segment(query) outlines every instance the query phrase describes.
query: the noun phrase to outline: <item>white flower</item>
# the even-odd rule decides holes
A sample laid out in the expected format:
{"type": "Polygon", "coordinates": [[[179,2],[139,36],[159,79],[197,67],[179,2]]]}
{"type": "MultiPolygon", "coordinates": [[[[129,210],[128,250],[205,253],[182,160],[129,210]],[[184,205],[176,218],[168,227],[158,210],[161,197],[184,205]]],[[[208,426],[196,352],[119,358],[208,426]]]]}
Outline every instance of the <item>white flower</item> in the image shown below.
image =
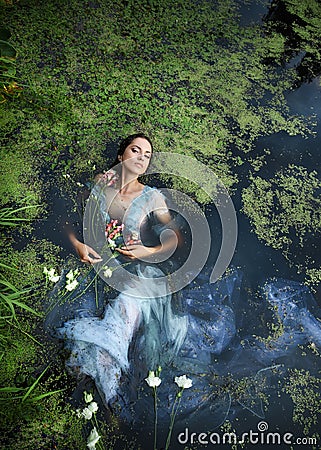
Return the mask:
{"type": "Polygon", "coordinates": [[[66,279],[71,280],[71,282],[74,278],[74,274],[73,270],[70,270],[66,275],[66,279]]]}
{"type": "Polygon", "coordinates": [[[137,232],[133,231],[131,235],[131,238],[135,241],[137,241],[139,238],[139,234],[137,232]]]}
{"type": "Polygon", "coordinates": [[[92,413],[96,413],[98,410],[98,404],[96,402],[92,402],[88,405],[88,408],[92,413]]]}
{"type": "Polygon", "coordinates": [[[87,407],[85,407],[82,412],[82,416],[87,420],[90,420],[92,417],[93,412],[87,407]]]}
{"type": "Polygon", "coordinates": [[[100,438],[100,436],[97,431],[95,426],[90,433],[90,434],[87,440],[87,447],[90,449],[95,449],[96,444],[100,438]]]}
{"type": "Polygon", "coordinates": [[[109,244],[112,248],[116,247],[116,243],[111,239],[109,238],[107,239],[109,244]]]}
{"type": "Polygon", "coordinates": [[[82,411],[79,409],[77,409],[76,412],[77,417],[79,418],[83,417],[82,411]]]}
{"type": "Polygon", "coordinates": [[[91,403],[93,400],[93,396],[92,394],[85,391],[84,392],[84,399],[86,403],[91,403]]]}
{"type": "Polygon", "coordinates": [[[110,268],[106,268],[103,273],[104,277],[109,278],[112,276],[112,270],[110,268]]]}
{"type": "Polygon", "coordinates": [[[66,286],[65,284],[65,288],[67,291],[71,291],[74,290],[77,286],[79,284],[77,280],[76,279],[70,282],[67,282],[66,286]]]}
{"type": "Polygon", "coordinates": [[[60,277],[59,275],[56,275],[49,277],[49,280],[54,283],[57,283],[59,281],[60,277]]]}
{"type": "Polygon", "coordinates": [[[161,379],[159,377],[155,376],[155,372],[153,371],[149,371],[149,373],[148,378],[145,378],[145,380],[147,383],[149,387],[158,387],[161,383],[161,379]]]}
{"type": "Polygon", "coordinates": [[[186,375],[181,375],[183,376],[175,377],[175,382],[178,386],[179,387],[185,389],[190,388],[192,385],[192,380],[186,377],[186,375]]]}
{"type": "Polygon", "coordinates": [[[54,283],[58,282],[60,278],[61,277],[57,274],[56,273],[54,268],[50,268],[48,271],[47,267],[44,267],[43,272],[45,274],[49,281],[50,281],[54,283]]]}

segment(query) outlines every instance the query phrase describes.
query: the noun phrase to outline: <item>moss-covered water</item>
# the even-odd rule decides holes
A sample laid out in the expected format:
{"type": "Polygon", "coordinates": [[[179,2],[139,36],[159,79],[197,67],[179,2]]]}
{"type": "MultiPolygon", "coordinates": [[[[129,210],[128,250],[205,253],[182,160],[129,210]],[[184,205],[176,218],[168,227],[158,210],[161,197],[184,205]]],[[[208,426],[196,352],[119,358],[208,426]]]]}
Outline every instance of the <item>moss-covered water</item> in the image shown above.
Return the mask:
{"type": "MultiPolygon", "coordinates": [[[[223,1],[112,1],[65,1],[14,0],[0,2],[1,27],[11,32],[8,41],[17,53],[14,77],[6,77],[4,66],[0,64],[1,89],[0,120],[1,160],[1,208],[29,207],[14,214],[29,221],[1,227],[1,263],[3,295],[16,294],[15,299],[42,315],[42,305],[51,286],[44,283],[43,266],[61,269],[67,254],[53,210],[53,194],[69,198],[68,208],[73,209],[77,191],[99,171],[105,169],[114,158],[115,142],[128,133],[141,130],[150,134],[158,151],[171,151],[193,156],[214,170],[232,195],[239,216],[239,243],[233,263],[243,270],[249,292],[249,307],[260,310],[256,287],[268,275],[300,280],[310,286],[320,307],[320,172],[317,143],[320,130],[318,102],[312,99],[320,98],[319,78],[312,77],[318,73],[321,12],[319,2],[283,1],[278,11],[268,15],[269,21],[251,20],[249,2],[223,1]],[[282,26],[283,8],[296,18],[292,32],[282,26]],[[20,88],[7,88],[13,80],[20,88]],[[314,83],[299,85],[312,78],[314,83]]],[[[3,447],[9,450],[24,448],[86,449],[86,430],[73,412],[78,406],[72,396],[77,384],[64,373],[62,359],[41,332],[42,318],[17,304],[12,309],[4,299],[0,312],[2,432],[3,447]]],[[[318,367],[320,350],[309,346],[298,349],[296,365],[285,376],[284,385],[279,388],[279,404],[264,403],[269,411],[284,410],[287,427],[300,427],[300,434],[313,435],[320,420],[318,367]],[[314,374],[304,371],[304,353],[314,357],[314,374]]],[[[121,435],[116,419],[104,416],[106,448],[138,448],[140,441],[121,435]]],[[[206,197],[181,179],[167,181],[200,201],[206,197]]],[[[249,413],[243,419],[230,417],[233,428],[246,429],[256,421],[249,413]]],[[[270,334],[272,338],[282,332],[271,312],[270,334]]],[[[256,1],[253,6],[266,14],[270,3],[256,1]]],[[[241,396],[233,380],[227,380],[226,387],[241,396]]],[[[269,415],[270,426],[279,426],[279,420],[269,415]]],[[[213,215],[213,230],[218,229],[213,215]]]]}

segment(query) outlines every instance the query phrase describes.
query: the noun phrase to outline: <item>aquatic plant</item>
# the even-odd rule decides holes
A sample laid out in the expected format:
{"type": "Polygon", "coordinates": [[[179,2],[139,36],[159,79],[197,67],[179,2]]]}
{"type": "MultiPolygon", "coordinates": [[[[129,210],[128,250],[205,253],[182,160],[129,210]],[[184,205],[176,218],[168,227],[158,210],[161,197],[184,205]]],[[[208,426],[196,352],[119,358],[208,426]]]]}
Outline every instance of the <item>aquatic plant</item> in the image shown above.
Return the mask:
{"type": "Polygon", "coordinates": [[[186,377],[186,375],[181,375],[183,376],[176,376],[174,382],[175,380],[175,382],[179,388],[179,390],[176,395],[173,403],[171,412],[170,417],[170,421],[168,434],[166,439],[165,450],[169,450],[168,449],[170,445],[173,428],[176,416],[177,415],[181,400],[183,393],[184,390],[192,387],[192,380],[186,377]]]}
{"type": "Polygon", "coordinates": [[[8,321],[13,320],[11,319],[17,320],[16,308],[20,308],[28,312],[39,316],[39,313],[22,301],[29,296],[25,294],[31,294],[32,289],[19,290],[12,284],[5,279],[0,277],[0,305],[1,315],[0,319],[8,321]]]}
{"type": "MultiPolygon", "coordinates": [[[[174,380],[178,387],[179,387],[179,391],[176,393],[174,401],[171,408],[170,419],[169,427],[165,445],[165,450],[168,450],[170,445],[175,419],[178,412],[182,396],[184,389],[189,389],[193,384],[192,380],[186,377],[186,374],[181,376],[176,376],[174,380]]],[[[153,388],[154,404],[154,415],[155,413],[154,422],[154,450],[158,449],[157,448],[157,404],[158,399],[157,396],[157,389],[160,385],[162,381],[159,376],[162,370],[163,369],[159,366],[156,371],[149,371],[148,377],[145,380],[149,387],[153,388]]]]}
{"type": "MultiPolygon", "coordinates": [[[[17,85],[7,87],[10,100],[0,104],[0,177],[0,204],[17,208],[48,202],[46,196],[50,187],[58,185],[61,193],[72,196],[99,172],[103,172],[113,159],[116,139],[139,129],[148,133],[154,138],[156,149],[192,155],[212,168],[231,192],[238,182],[236,168],[248,162],[256,172],[269,160],[269,152],[253,160],[251,151],[258,137],[284,131],[291,135],[309,135],[313,126],[313,120],[295,116],[288,110],[285,95],[298,79],[294,69],[282,65],[289,42],[279,30],[258,25],[240,26],[237,1],[227,0],[193,2],[189,0],[141,1],[99,0],[94,2],[64,1],[6,1],[0,11],[1,24],[11,32],[9,47],[19,50],[19,62],[5,60],[7,71],[14,69],[25,89],[18,95],[17,85]]],[[[267,180],[251,177],[249,190],[244,191],[244,211],[260,239],[292,258],[291,246],[296,245],[305,248],[306,239],[318,230],[317,213],[311,206],[319,207],[316,191],[312,192],[318,176],[292,170],[291,180],[283,180],[284,197],[278,184],[280,176],[267,180]],[[306,200],[298,196],[301,187],[307,194],[306,200]],[[278,211],[273,210],[274,203],[278,205],[278,211]]],[[[57,394],[44,398],[45,406],[40,413],[32,408],[25,421],[11,409],[3,419],[6,439],[11,430],[21,430],[11,434],[7,449],[44,448],[58,446],[79,449],[84,445],[77,420],[63,395],[57,394]]],[[[51,243],[51,236],[41,241],[29,234],[29,244],[19,250],[13,249],[14,240],[20,241],[28,222],[20,221],[19,234],[10,235],[10,242],[3,241],[1,265],[7,281],[19,291],[39,285],[38,295],[29,306],[39,313],[47,292],[41,282],[43,267],[59,267],[58,248],[51,243]]],[[[19,366],[32,373],[44,356],[34,333],[36,316],[14,305],[19,324],[14,319],[6,328],[0,377],[2,385],[7,376],[12,383],[19,366]]],[[[317,1],[286,0],[287,9],[301,20],[293,21],[295,33],[300,37],[294,50],[310,53],[319,59],[319,10],[317,1]]],[[[191,183],[178,178],[171,181],[175,187],[189,193],[204,204],[209,199],[191,183]]],[[[227,383],[225,395],[241,400],[237,386],[245,387],[245,382],[227,383]]],[[[110,422],[108,431],[110,449],[120,438],[116,421],[110,422]]],[[[320,270],[311,262],[306,271],[307,281],[320,282],[320,270]]],[[[40,218],[39,209],[35,207],[21,211],[23,218],[40,218]]],[[[123,446],[137,450],[137,444],[126,439],[123,446]]],[[[52,377],[56,380],[62,371],[61,364],[52,377]]],[[[71,381],[64,378],[62,384],[67,385],[71,381]]]]}
{"type": "Polygon", "coordinates": [[[58,390],[44,393],[39,395],[32,395],[35,389],[46,372],[50,366],[47,366],[37,378],[30,386],[25,388],[17,387],[6,387],[0,388],[0,394],[20,394],[18,395],[12,395],[0,398],[0,402],[8,403],[8,402],[17,400],[21,400],[21,403],[30,402],[38,402],[43,399],[58,392],[62,392],[63,389],[58,390]]]}
{"type": "Polygon", "coordinates": [[[155,374],[155,371],[149,371],[148,377],[145,380],[149,387],[153,388],[154,404],[154,450],[157,450],[157,435],[158,417],[158,413],[157,404],[158,400],[157,395],[157,388],[161,383],[161,379],[159,376],[161,372],[161,367],[159,366],[155,374]]]}
{"type": "Polygon", "coordinates": [[[84,419],[88,421],[90,420],[92,424],[92,428],[90,433],[87,439],[87,448],[95,450],[97,444],[99,449],[104,449],[103,445],[101,441],[101,435],[98,434],[97,427],[99,430],[98,420],[97,422],[96,414],[99,409],[97,403],[93,401],[93,397],[91,393],[84,391],[84,398],[86,405],[82,410],[77,409],[76,413],[78,418],[84,419]]]}
{"type": "MultiPolygon", "coordinates": [[[[5,275],[3,271],[18,272],[17,268],[5,263],[0,263],[0,268],[2,273],[0,273],[0,322],[1,328],[6,327],[6,324],[10,324],[16,321],[16,326],[19,326],[17,316],[17,309],[25,311],[39,317],[40,315],[37,311],[28,305],[25,301],[33,295],[33,288],[18,289],[5,275]]],[[[0,227],[4,228],[9,227],[14,227],[18,225],[22,222],[29,221],[29,218],[18,217],[20,216],[16,214],[33,207],[38,207],[38,205],[32,206],[28,206],[15,209],[11,208],[4,208],[0,209],[0,227]]],[[[6,331],[0,334],[0,339],[6,341],[6,331]]]]}
{"type": "MultiPolygon", "coordinates": [[[[293,413],[293,422],[302,426],[305,435],[309,435],[313,426],[318,424],[319,419],[321,412],[320,389],[321,385],[321,381],[318,377],[311,375],[308,370],[300,369],[290,369],[286,378],[284,386],[282,390],[291,397],[294,406],[293,413]]],[[[318,434],[314,437],[321,438],[318,434]]]]}
{"type": "Polygon", "coordinates": [[[16,49],[8,41],[11,35],[9,31],[5,29],[1,28],[0,31],[0,98],[0,104],[15,96],[19,95],[23,88],[15,81],[16,71],[16,49]]]}
{"type": "MultiPolygon", "coordinates": [[[[259,176],[250,175],[249,186],[242,190],[242,212],[248,216],[253,229],[259,239],[275,249],[281,250],[284,256],[297,266],[299,271],[317,268],[309,266],[309,256],[303,263],[295,257],[307,247],[307,241],[321,232],[321,200],[319,194],[321,184],[316,171],[309,171],[304,167],[290,164],[285,168],[277,171],[273,177],[266,179],[259,176]]],[[[313,280],[317,281],[315,275],[313,280]]]]}
{"type": "Polygon", "coordinates": [[[265,18],[268,26],[267,30],[269,34],[275,32],[282,37],[284,42],[284,49],[282,53],[283,61],[289,61],[292,57],[297,57],[296,67],[296,71],[299,77],[296,81],[296,85],[306,81],[311,81],[321,73],[321,55],[320,51],[317,47],[317,42],[320,42],[321,36],[320,28],[321,22],[321,8],[318,0],[305,1],[291,0],[279,0],[272,2],[269,12],[265,18]]]}
{"type": "MultiPolygon", "coordinates": [[[[142,0],[138,2],[113,2],[100,0],[93,5],[89,2],[80,11],[78,2],[72,1],[65,5],[52,2],[42,5],[41,17],[38,2],[28,2],[28,12],[22,24],[20,13],[26,6],[16,4],[6,16],[6,7],[2,11],[3,23],[11,30],[13,42],[20,50],[19,76],[28,87],[13,107],[5,105],[6,116],[15,112],[14,123],[7,124],[12,132],[6,136],[8,148],[15,148],[17,137],[23,141],[29,153],[32,148],[37,148],[39,159],[57,171],[57,176],[69,175],[74,185],[86,173],[89,179],[103,163],[106,144],[117,137],[139,129],[152,134],[157,150],[184,153],[196,157],[214,169],[227,187],[232,187],[237,180],[233,170],[234,160],[229,149],[234,146],[238,157],[243,158],[243,152],[251,149],[257,137],[283,130],[292,134],[309,133],[306,120],[288,115],[284,94],[291,84],[292,72],[282,74],[262,62],[270,54],[277,60],[282,51],[281,36],[276,33],[270,38],[257,26],[241,27],[238,22],[237,4],[233,1],[210,2],[202,0],[196,9],[193,2],[167,0],[158,5],[142,0]],[[77,34],[77,49],[73,36],[77,34]],[[50,33],[50,46],[46,37],[50,33]]],[[[186,187],[202,199],[201,193],[195,192],[195,187],[186,187]]],[[[62,186],[66,190],[66,180],[60,179],[62,186]]]]}
{"type": "Polygon", "coordinates": [[[39,205],[29,205],[23,207],[17,208],[15,209],[11,207],[3,208],[0,209],[0,227],[6,227],[10,226],[15,227],[13,226],[18,226],[20,222],[24,222],[29,221],[32,219],[25,217],[20,217],[17,213],[39,207],[39,205]]]}

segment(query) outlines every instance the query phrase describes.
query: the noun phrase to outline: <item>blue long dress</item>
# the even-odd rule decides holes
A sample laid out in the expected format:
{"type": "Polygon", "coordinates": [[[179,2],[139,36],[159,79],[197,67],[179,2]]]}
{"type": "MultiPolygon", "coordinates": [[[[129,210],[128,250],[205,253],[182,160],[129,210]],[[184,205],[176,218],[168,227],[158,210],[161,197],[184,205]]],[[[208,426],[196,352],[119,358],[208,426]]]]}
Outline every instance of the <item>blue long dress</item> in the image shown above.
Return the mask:
{"type": "MultiPolygon", "coordinates": [[[[152,425],[152,394],[144,379],[149,371],[162,366],[162,384],[158,390],[160,408],[159,423],[168,426],[170,408],[175,396],[174,376],[186,374],[193,380],[193,386],[186,394],[176,422],[177,427],[199,424],[214,430],[235,412],[235,405],[250,411],[257,417],[263,418],[262,391],[275,386],[286,370],[286,357],[289,362],[298,345],[310,342],[321,347],[321,324],[311,312],[320,313],[309,290],[302,284],[286,280],[269,280],[262,289],[266,301],[259,310],[262,317],[269,309],[269,305],[277,309],[278,319],[283,328],[283,333],[274,339],[265,341],[254,336],[253,330],[259,322],[257,311],[251,312],[242,288],[242,272],[232,267],[217,283],[210,284],[208,275],[202,271],[191,284],[172,296],[169,284],[171,270],[175,270],[175,258],[161,264],[138,261],[131,262],[121,257],[110,259],[110,251],[100,267],[114,263],[112,279],[99,279],[99,290],[87,289],[90,277],[78,286],[68,304],[55,306],[47,318],[47,323],[64,342],[70,354],[66,364],[71,371],[88,375],[93,379],[105,405],[117,403],[121,416],[137,427],[152,425]],[[116,296],[112,297],[103,287],[111,281],[118,286],[116,296]],[[240,379],[247,380],[246,389],[241,394],[237,386],[240,379]],[[122,268],[126,268],[127,276],[123,276],[122,268]],[[117,279],[118,270],[122,276],[117,279]]],[[[156,245],[162,232],[167,229],[178,229],[182,225],[177,217],[165,224],[156,220],[153,211],[164,208],[165,200],[159,190],[145,186],[142,194],[135,199],[123,217],[125,242],[132,235],[146,245],[156,245]]],[[[85,234],[93,223],[94,237],[87,233],[88,243],[101,253],[106,242],[104,232],[106,223],[115,217],[110,217],[106,203],[106,191],[96,186],[92,192],[93,203],[85,225],[85,234]]]]}
{"type": "MultiPolygon", "coordinates": [[[[144,327],[144,358],[146,366],[154,369],[166,359],[170,360],[177,354],[183,343],[187,332],[188,319],[186,314],[173,314],[171,296],[166,276],[159,265],[142,262],[130,262],[121,256],[106,263],[109,265],[113,263],[113,283],[117,277],[119,269],[125,266],[127,276],[119,281],[121,285],[119,295],[108,303],[101,318],[94,316],[94,299],[86,292],[87,299],[74,309],[76,317],[65,322],[62,327],[56,328],[56,334],[65,340],[65,345],[70,351],[70,356],[67,362],[68,367],[93,378],[100,393],[106,404],[116,395],[121,377],[129,368],[129,347],[135,334],[140,327],[144,327]],[[135,279],[129,279],[128,275],[135,275],[135,279]],[[167,348],[164,352],[164,342],[167,348]]],[[[124,241],[133,236],[137,239],[151,245],[166,227],[173,226],[173,223],[165,225],[151,220],[151,212],[158,208],[160,204],[164,205],[164,201],[159,190],[145,186],[142,193],[133,202],[124,216],[124,241]]],[[[102,190],[97,184],[91,193],[91,200],[95,202],[97,216],[93,219],[95,223],[108,223],[112,219],[119,219],[119,217],[110,217],[106,210],[106,189],[102,190]]],[[[100,239],[101,233],[95,243],[90,244],[100,252],[103,244],[100,239]]],[[[80,286],[73,296],[78,296],[84,287],[80,286]]],[[[111,188],[107,189],[107,195],[115,190],[111,188]]],[[[106,259],[110,258],[110,251],[106,259]]]]}

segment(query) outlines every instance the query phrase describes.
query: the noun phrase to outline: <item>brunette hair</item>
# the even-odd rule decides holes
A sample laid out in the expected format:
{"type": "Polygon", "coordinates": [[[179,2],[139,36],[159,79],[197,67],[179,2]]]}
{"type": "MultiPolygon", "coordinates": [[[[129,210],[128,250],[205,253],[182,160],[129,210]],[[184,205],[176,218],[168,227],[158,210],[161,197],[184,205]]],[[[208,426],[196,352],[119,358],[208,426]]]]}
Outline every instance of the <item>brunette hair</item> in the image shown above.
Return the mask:
{"type": "Polygon", "coordinates": [[[125,138],[120,142],[116,158],[114,162],[112,163],[111,167],[113,167],[119,164],[119,162],[120,162],[118,158],[123,155],[127,147],[137,138],[142,138],[149,142],[151,146],[152,152],[153,150],[153,145],[151,140],[148,136],[143,133],[138,133],[127,136],[126,138],[125,138]]]}

